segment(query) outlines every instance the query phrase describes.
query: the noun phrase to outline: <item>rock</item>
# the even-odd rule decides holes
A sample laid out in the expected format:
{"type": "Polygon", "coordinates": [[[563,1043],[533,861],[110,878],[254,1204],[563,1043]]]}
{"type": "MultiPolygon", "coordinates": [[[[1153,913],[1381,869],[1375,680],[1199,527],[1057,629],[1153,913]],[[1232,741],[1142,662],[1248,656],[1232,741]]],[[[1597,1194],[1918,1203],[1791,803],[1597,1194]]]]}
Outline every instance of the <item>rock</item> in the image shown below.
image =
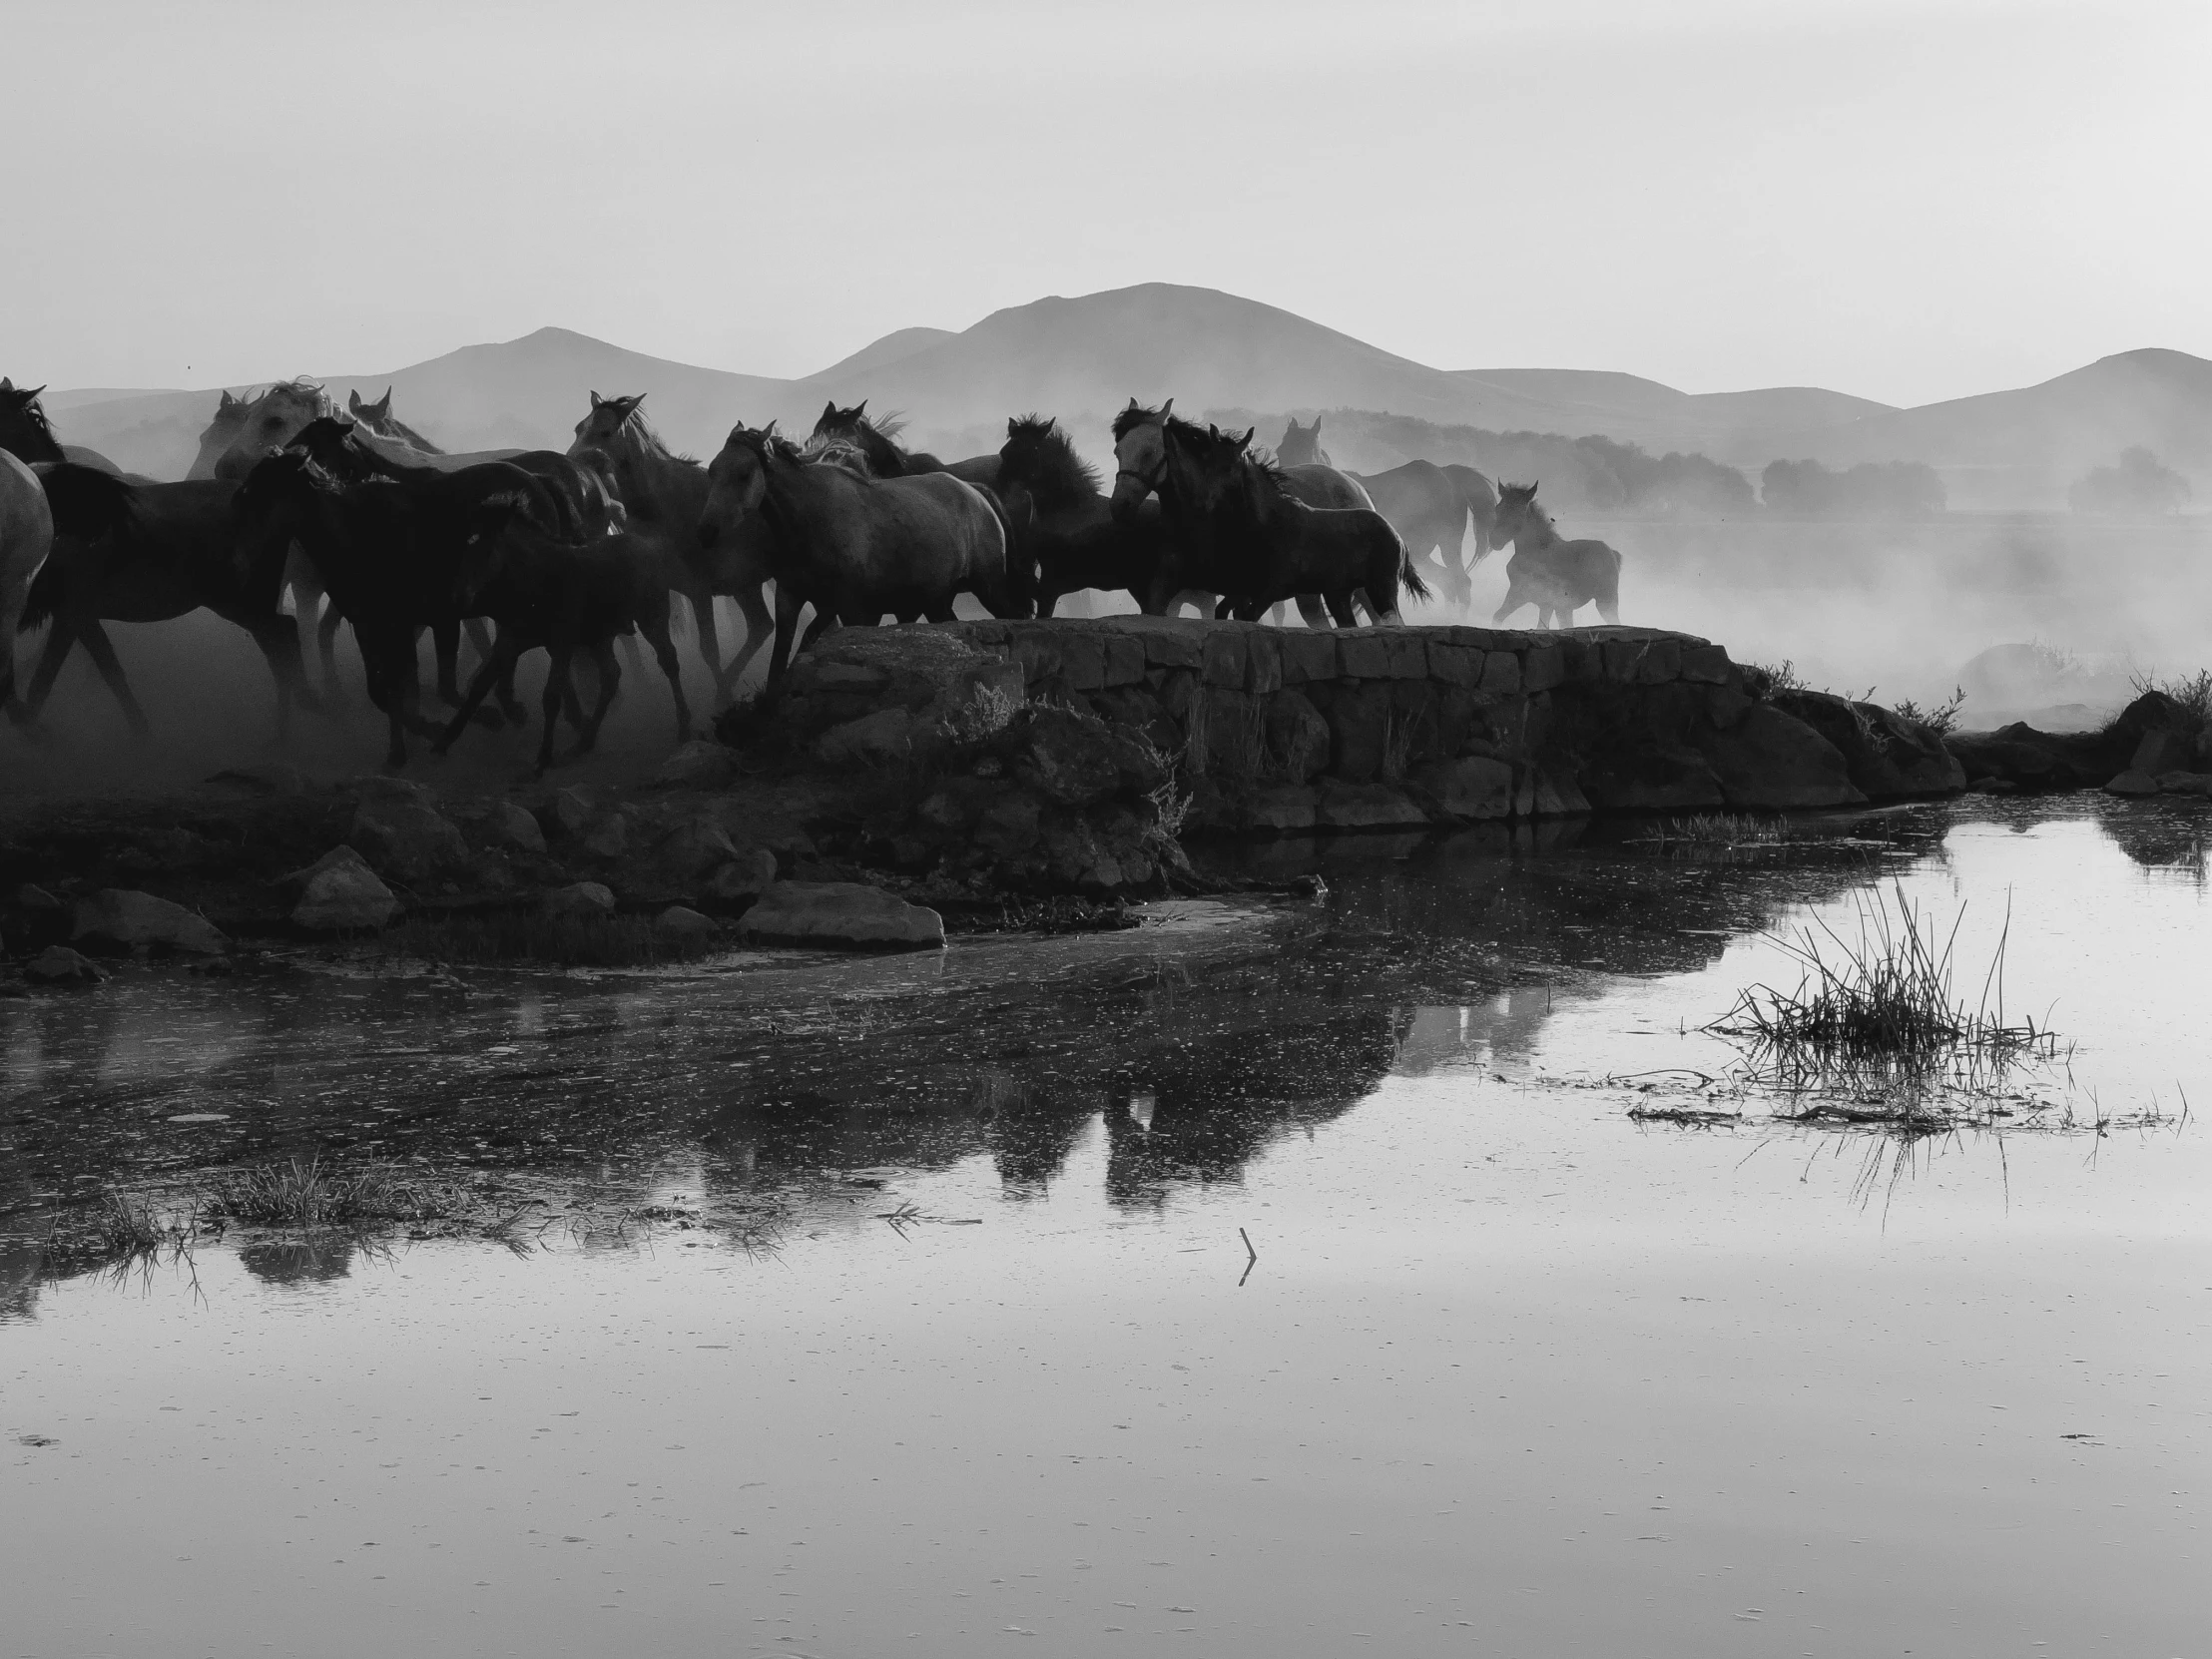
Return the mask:
{"type": "Polygon", "coordinates": [[[665,869],[686,880],[694,880],[739,857],[739,849],[728,834],[712,817],[704,814],[679,824],[666,834],[655,849],[655,859],[665,869]]]}
{"type": "Polygon", "coordinates": [[[629,822],[623,814],[616,812],[608,814],[589,825],[579,838],[580,847],[594,856],[605,859],[614,859],[623,856],[629,849],[629,822]]]}
{"type": "Polygon", "coordinates": [[[57,944],[49,946],[28,961],[23,969],[26,977],[38,982],[52,984],[92,984],[100,981],[106,976],[95,964],[77,951],[66,946],[57,944]]]}
{"type": "Polygon", "coordinates": [[[1320,782],[1316,810],[1316,823],[1319,828],[1341,830],[1417,828],[1429,827],[1430,817],[1400,790],[1382,783],[1353,783],[1327,777],[1320,782]]]}
{"type": "Polygon", "coordinates": [[[1328,768],[1333,742],[1330,726],[1310,699],[1296,690],[1284,689],[1266,698],[1265,729],[1268,755],[1290,779],[1302,783],[1312,781],[1328,768]]]}
{"type": "Polygon", "coordinates": [[[1692,732],[1691,743],[1704,756],[1723,789],[1726,805],[1733,809],[1776,810],[1861,805],[1867,798],[1853,785],[1842,753],[1811,727],[1771,704],[1758,704],[1729,732],[1692,732]]]}
{"type": "Polygon", "coordinates": [[[717,924],[709,917],[697,910],[679,904],[669,906],[656,917],[654,925],[657,931],[680,938],[696,940],[712,935],[717,929],[717,924]]]}
{"type": "Polygon", "coordinates": [[[1146,823],[1123,807],[1081,815],[1052,815],[1043,828],[1044,879],[1055,888],[1110,893],[1147,884],[1156,877],[1158,865],[1146,823]]]}
{"type": "Polygon", "coordinates": [[[2118,797],[2145,797],[2157,795],[2161,790],[2158,780],[2146,772],[2129,769],[2119,773],[2102,786],[2104,793],[2118,797]]]}
{"type": "Polygon", "coordinates": [[[755,900],[777,879],[778,865],[775,854],[762,847],[739,849],[734,859],[715,868],[708,879],[706,892],[721,903],[734,904],[755,900]]]}
{"type": "Polygon", "coordinates": [[[1041,707],[1034,709],[1021,732],[1021,746],[1014,759],[1015,776],[1045,802],[1077,810],[1113,796],[1122,786],[1123,750],[1136,748],[1131,739],[1117,736],[1102,720],[1067,708],[1041,707]]]}
{"type": "Polygon", "coordinates": [[[409,883],[417,883],[467,863],[468,849],[461,830],[433,808],[415,800],[394,795],[361,799],[345,838],[375,866],[409,883]]]}
{"type": "Polygon", "coordinates": [[[487,813],[483,822],[484,834],[493,844],[542,855],[547,849],[546,836],[536,817],[520,805],[511,801],[501,801],[494,804],[487,813]]]}
{"type": "Polygon", "coordinates": [[[357,801],[398,802],[433,808],[438,804],[433,791],[419,782],[385,775],[364,775],[353,779],[347,788],[357,801]]]}
{"type": "Polygon", "coordinates": [[[2196,733],[2172,727],[2161,727],[2144,732],[2134,751],[2127,770],[2156,776],[2164,773],[2188,770],[2194,757],[2196,733]]]}
{"type": "Polygon", "coordinates": [[[1243,804],[1239,827],[1257,832],[1296,833],[1314,830],[1317,820],[1318,791],[1306,784],[1284,784],[1259,788],[1243,804]]]}
{"type": "Polygon", "coordinates": [[[742,936],[754,942],[857,948],[941,948],[944,942],[943,921],[936,911],[910,904],[877,888],[856,883],[779,881],[769,887],[739,924],[742,936]]]}
{"type": "Polygon", "coordinates": [[[2212,799],[2212,774],[2187,771],[2171,771],[2158,776],[2157,783],[2161,793],[2212,799]]]}
{"type": "Polygon", "coordinates": [[[76,905],[72,937],[99,947],[126,950],[155,946],[195,954],[220,955],[230,948],[229,938],[201,916],[183,906],[138,890],[107,888],[76,905]]]}
{"type": "Polygon", "coordinates": [[[351,845],[341,844],[327,852],[312,865],[283,877],[283,883],[297,888],[300,896],[288,915],[293,924],[314,931],[374,931],[383,929],[400,907],[392,892],[351,845]]]}
{"type": "Polygon", "coordinates": [[[1618,812],[1679,812],[1721,808],[1725,801],[1721,782],[1702,753],[1679,744],[1657,741],[1631,748],[1615,747],[1586,763],[1578,776],[1586,800],[1599,810],[1618,812]]]}
{"type": "Polygon", "coordinates": [[[561,833],[573,836],[581,834],[596,816],[596,802],[592,792],[580,786],[571,786],[560,790],[554,795],[550,809],[556,827],[561,833]]]}
{"type": "Polygon", "coordinates": [[[1435,763],[1417,770],[1408,781],[1431,797],[1443,812],[1468,821],[1503,819],[1511,815],[1514,795],[1514,768],[1501,760],[1471,757],[1435,763]]]}
{"type": "Polygon", "coordinates": [[[695,740],[684,744],[671,754],[654,776],[652,786],[658,788],[720,789],[731,783],[736,777],[736,757],[733,751],[721,744],[708,740],[695,740]]]}
{"type": "Polygon", "coordinates": [[[1850,782],[1870,800],[1884,801],[1954,794],[1965,788],[1965,771],[1937,734],[1875,704],[1854,702],[1830,693],[1788,692],[1772,698],[1772,705],[1815,730],[1844,756],[1850,782]]]}
{"type": "Polygon", "coordinates": [[[828,729],[816,742],[815,754],[826,765],[838,768],[881,768],[897,764],[911,755],[914,720],[904,708],[887,708],[828,729]]]}
{"type": "Polygon", "coordinates": [[[542,910],[548,917],[590,919],[611,917],[615,910],[615,899],[611,890],[601,882],[581,881],[547,891],[541,902],[542,910]]]}
{"type": "Polygon", "coordinates": [[[1585,817],[1590,811],[1590,805],[1573,774],[1538,770],[1533,777],[1528,810],[1530,816],[1538,818],[1585,817]]]}
{"type": "Polygon", "coordinates": [[[15,894],[15,903],[18,908],[34,914],[50,914],[61,911],[64,907],[62,900],[44,888],[33,883],[25,882],[18,887],[15,894]]]}

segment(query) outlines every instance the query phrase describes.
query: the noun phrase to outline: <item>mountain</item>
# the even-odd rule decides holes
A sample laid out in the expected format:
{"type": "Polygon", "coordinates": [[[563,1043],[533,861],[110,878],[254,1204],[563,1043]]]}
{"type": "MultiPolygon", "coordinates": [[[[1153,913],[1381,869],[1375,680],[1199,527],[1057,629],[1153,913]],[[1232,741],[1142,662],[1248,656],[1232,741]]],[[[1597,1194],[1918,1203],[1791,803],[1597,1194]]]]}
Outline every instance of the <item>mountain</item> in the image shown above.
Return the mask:
{"type": "MultiPolygon", "coordinates": [[[[2138,442],[2181,470],[2212,477],[2212,364],[2174,351],[2129,351],[2032,387],[1904,410],[1812,386],[1694,394],[1623,372],[1529,368],[1438,370],[1274,306],[1203,287],[1152,283],[1076,297],[1053,296],[994,312],[964,330],[900,328],[814,375],[785,381],[654,358],[555,326],[381,373],[337,376],[325,382],[335,396],[393,388],[395,413],[448,448],[564,446],[592,391],[649,393],[648,411],[670,442],[703,454],[717,448],[732,422],[777,416],[804,432],[829,398],[907,414],[915,443],[960,455],[991,445],[1010,413],[1057,412],[1094,454],[1103,448],[1105,421],[1132,396],[1149,403],[1172,395],[1184,411],[1231,407],[1307,413],[1336,407],[1382,411],[1489,431],[1599,435],[1652,450],[1701,452],[1756,473],[1769,459],[1926,460],[1944,472],[1955,505],[2054,505],[2071,479],[2138,442]]],[[[217,399],[213,388],[197,392],[55,391],[48,400],[63,436],[156,476],[182,476],[217,399]]]]}
{"type": "Polygon", "coordinates": [[[1775,433],[1769,445],[1781,454],[1844,465],[1898,458],[1924,460],[1944,474],[1955,505],[2000,505],[2062,494],[2065,485],[2097,465],[2108,465],[2129,445],[2144,445],[2166,464],[2202,480],[2212,472],[2212,362],[2174,350],[2147,348],[2116,354],[2032,386],[1863,416],[1841,423],[1775,433]]]}

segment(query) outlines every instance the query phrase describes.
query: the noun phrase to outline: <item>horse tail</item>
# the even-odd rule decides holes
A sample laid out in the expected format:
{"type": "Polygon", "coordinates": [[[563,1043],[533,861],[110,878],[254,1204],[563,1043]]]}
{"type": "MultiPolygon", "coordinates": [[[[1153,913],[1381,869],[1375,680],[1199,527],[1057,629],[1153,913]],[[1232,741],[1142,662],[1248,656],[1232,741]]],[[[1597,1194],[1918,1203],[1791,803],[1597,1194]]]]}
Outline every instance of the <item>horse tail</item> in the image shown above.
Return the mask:
{"type": "MultiPolygon", "coordinates": [[[[1030,549],[1030,538],[1021,532],[1029,516],[1025,510],[1018,525],[1016,516],[1000,493],[989,485],[962,480],[984,500],[998,524],[1002,535],[1004,580],[1016,601],[1033,601],[1037,586],[1037,566],[1030,549]]],[[[1023,504],[1026,509],[1029,504],[1024,491],[1023,504]]]]}
{"type": "Polygon", "coordinates": [[[1471,466],[1455,465],[1446,469],[1454,485],[1467,519],[1471,521],[1475,537],[1475,550],[1469,566],[1478,563],[1494,549],[1493,534],[1497,501],[1493,483],[1471,466]]]}
{"type": "Polygon", "coordinates": [[[135,494],[132,486],[116,474],[77,463],[63,462],[45,468],[41,480],[56,533],[87,541],[98,540],[112,532],[130,533],[136,529],[135,494]]]}
{"type": "Polygon", "coordinates": [[[1420,576],[1410,553],[1401,543],[1399,553],[1398,581],[1407,592],[1417,599],[1426,600],[1432,597],[1431,592],[1420,576]]]}

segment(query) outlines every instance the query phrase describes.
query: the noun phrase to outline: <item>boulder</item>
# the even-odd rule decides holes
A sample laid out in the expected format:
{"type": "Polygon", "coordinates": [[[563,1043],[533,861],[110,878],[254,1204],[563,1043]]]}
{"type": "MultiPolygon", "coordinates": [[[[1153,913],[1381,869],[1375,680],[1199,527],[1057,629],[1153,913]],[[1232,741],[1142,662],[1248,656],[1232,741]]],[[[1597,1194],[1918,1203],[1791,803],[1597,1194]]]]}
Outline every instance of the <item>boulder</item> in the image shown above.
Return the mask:
{"type": "Polygon", "coordinates": [[[713,817],[702,814],[679,824],[663,836],[655,850],[655,860],[673,874],[686,879],[696,879],[739,857],[739,848],[713,817]]]}
{"type": "Polygon", "coordinates": [[[89,985],[100,981],[106,976],[94,963],[74,949],[58,944],[49,946],[30,959],[24,966],[25,977],[40,983],[89,985]]]}
{"type": "Polygon", "coordinates": [[[1268,759],[1293,781],[1305,783],[1319,776],[1329,765],[1333,741],[1330,726],[1310,699],[1296,690],[1284,689],[1267,696],[1265,710],[1265,730],[1268,759]]]}
{"type": "Polygon", "coordinates": [[[547,891],[540,903],[544,915],[557,918],[595,919],[611,917],[615,910],[615,899],[611,890],[601,882],[581,881],[547,891]]]}
{"type": "Polygon", "coordinates": [[[1408,781],[1428,795],[1445,814],[1469,821],[1503,819],[1511,815],[1514,797],[1514,767],[1503,761],[1479,756],[1433,763],[1414,772],[1408,781]]]}
{"type": "Polygon", "coordinates": [[[604,859],[620,858],[629,850],[629,826],[627,818],[619,812],[612,812],[592,822],[578,837],[580,847],[593,856],[604,859]]]}
{"type": "Polygon", "coordinates": [[[1044,821],[1042,832],[1046,882],[1056,889],[1113,893],[1152,882],[1159,869],[1147,822],[1128,809],[1115,807],[1083,815],[1055,814],[1044,821]]]}
{"type": "Polygon", "coordinates": [[[1609,812],[1675,812],[1717,809],[1726,803],[1721,783],[1703,753],[1677,743],[1657,741],[1636,747],[1614,746],[1601,756],[1587,760],[1578,775],[1583,794],[1591,806],[1609,812]]]}
{"type": "Polygon", "coordinates": [[[1255,791],[1242,804],[1239,827],[1256,832],[1295,833],[1313,830],[1317,822],[1318,792],[1311,786],[1302,783],[1265,786],[1255,791]]]}
{"type": "Polygon", "coordinates": [[[429,787],[412,780],[378,774],[358,776],[346,787],[357,801],[397,802],[435,808],[438,798],[429,787]]]}
{"type": "Polygon", "coordinates": [[[561,833],[572,836],[581,834],[596,817],[597,805],[593,793],[582,786],[570,786],[556,792],[549,807],[554,825],[561,833]]]}
{"type": "Polygon", "coordinates": [[[1110,797],[1123,788],[1123,766],[1131,761],[1138,746],[1095,717],[1057,706],[1034,708],[1021,730],[1021,744],[1012,758],[1015,776],[1045,802],[1077,810],[1110,797]]]}
{"type": "Polygon", "coordinates": [[[2160,783],[2150,773],[2129,769],[2119,773],[2102,786],[2105,793],[2117,797],[2129,798],[2155,796],[2160,792],[2160,783]]]}
{"type": "Polygon", "coordinates": [[[2161,793],[2212,799],[2212,773],[2184,771],[2171,771],[2158,776],[2157,783],[2161,793]]]}
{"type": "Polygon", "coordinates": [[[883,709],[830,728],[816,741],[815,754],[827,766],[847,769],[878,769],[898,764],[912,753],[914,719],[906,709],[896,707],[883,709]]]}
{"type": "Polygon", "coordinates": [[[724,745],[708,740],[693,740],[682,745],[667,758],[652,780],[653,787],[667,789],[680,788],[706,790],[720,789],[731,783],[736,777],[736,754],[724,745]]]}
{"type": "Polygon", "coordinates": [[[1755,704],[1729,731],[1692,732],[1691,743],[1704,757],[1721,786],[1727,806],[1733,809],[1776,810],[1832,807],[1865,803],[1866,796],[1853,785],[1842,753],[1816,730],[1770,703],[1755,704]]]}
{"type": "Polygon", "coordinates": [[[2173,726],[2163,726],[2146,731],[2139,740],[2128,765],[2128,770],[2156,776],[2164,773],[2189,770],[2194,758],[2197,733],[2173,726]]]}
{"type": "Polygon", "coordinates": [[[1964,769],[1936,732],[1875,704],[1855,702],[1833,694],[1799,691],[1776,695],[1771,704],[1810,727],[1843,754],[1850,782],[1872,802],[1955,794],[1965,787],[1964,769]]]}
{"type": "Polygon", "coordinates": [[[281,762],[222,771],[207,780],[210,787],[237,795],[263,798],[306,795],[313,788],[310,780],[296,767],[281,762]]]}
{"type": "Polygon", "coordinates": [[[717,925],[711,918],[697,910],[680,904],[667,907],[654,920],[655,931],[675,937],[690,940],[702,939],[711,935],[717,930],[717,925]]]}
{"type": "Polygon", "coordinates": [[[469,852],[460,830],[433,808],[417,800],[388,795],[364,797],[359,803],[345,838],[373,864],[411,884],[465,864],[469,852]]]}
{"type": "Polygon", "coordinates": [[[49,915],[59,912],[65,908],[61,899],[43,887],[26,881],[18,887],[15,894],[15,903],[18,908],[36,915],[49,915]]]}
{"type": "Polygon", "coordinates": [[[1356,783],[1325,777],[1319,786],[1315,817],[1317,828],[1341,830],[1358,830],[1391,829],[1426,829],[1430,824],[1429,816],[1402,791],[1383,783],[1356,783]]]}
{"type": "Polygon", "coordinates": [[[777,879],[778,865],[775,854],[764,848],[751,847],[737,850],[733,858],[715,868],[708,877],[706,893],[723,904],[738,904],[756,899],[777,879]]]}
{"type": "Polygon", "coordinates": [[[288,915],[294,925],[313,931],[380,931],[401,907],[392,893],[351,845],[339,844],[309,866],[283,877],[282,884],[297,889],[298,897],[288,915]]]}
{"type": "Polygon", "coordinates": [[[119,950],[162,948],[195,954],[220,955],[230,948],[229,938],[196,912],[139,890],[107,888],[76,904],[72,938],[100,948],[119,950]]]}
{"type": "Polygon", "coordinates": [[[483,820],[484,834],[492,844],[534,853],[545,853],[547,845],[543,830],[535,816],[519,804],[504,800],[493,804],[483,820]]]}
{"type": "Polygon", "coordinates": [[[943,921],[936,911],[906,902],[878,888],[856,883],[779,881],[770,886],[740,922],[741,935],[752,942],[867,949],[941,948],[944,942],[943,921]]]}

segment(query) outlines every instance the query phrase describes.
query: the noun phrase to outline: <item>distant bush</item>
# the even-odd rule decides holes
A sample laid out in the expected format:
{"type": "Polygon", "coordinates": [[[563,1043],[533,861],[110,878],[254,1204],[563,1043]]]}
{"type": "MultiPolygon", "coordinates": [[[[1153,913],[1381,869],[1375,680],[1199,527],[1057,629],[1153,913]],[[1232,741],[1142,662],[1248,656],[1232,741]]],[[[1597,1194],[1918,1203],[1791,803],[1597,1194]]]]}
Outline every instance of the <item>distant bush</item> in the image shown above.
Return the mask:
{"type": "Polygon", "coordinates": [[[1863,463],[1839,472],[1815,460],[1777,461],[1769,463],[1761,475],[1761,499],[1770,510],[1817,518],[1898,518],[1928,516],[1944,512],[1948,500],[1941,479],[1932,466],[1918,462],[1863,463]]]}
{"type": "Polygon", "coordinates": [[[2193,491],[2184,476],[2162,464],[2147,447],[2133,446],[2122,450],[2116,466],[2095,468],[2069,488],[2069,506],[2074,513],[2116,516],[2168,515],[2177,512],[2193,491]]]}

